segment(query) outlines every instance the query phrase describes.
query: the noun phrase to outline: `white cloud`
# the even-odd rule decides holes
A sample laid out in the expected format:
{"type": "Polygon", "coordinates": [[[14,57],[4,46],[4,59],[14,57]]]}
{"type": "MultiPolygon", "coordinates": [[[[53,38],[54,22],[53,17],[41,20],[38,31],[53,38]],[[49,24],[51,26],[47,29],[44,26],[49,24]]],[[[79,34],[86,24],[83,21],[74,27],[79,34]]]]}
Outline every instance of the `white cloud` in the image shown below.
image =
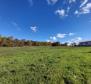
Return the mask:
{"type": "Polygon", "coordinates": [[[34,5],[33,4],[33,0],[28,0],[30,6],[34,5]]]}
{"type": "Polygon", "coordinates": [[[87,3],[87,4],[79,9],[79,12],[77,9],[74,14],[78,15],[91,13],[91,3],[87,3]]]}
{"type": "Polygon", "coordinates": [[[54,42],[58,40],[58,37],[60,39],[65,38],[67,34],[63,34],[59,33],[53,36],[49,36],[51,37],[48,39],[51,39],[46,41],[54,42]]]}
{"type": "Polygon", "coordinates": [[[69,12],[71,8],[71,7],[68,6],[67,9],[67,13],[69,13],[69,12]]]}
{"type": "Polygon", "coordinates": [[[65,38],[67,34],[64,34],[58,33],[56,37],[59,38],[65,38]]]}
{"type": "Polygon", "coordinates": [[[83,0],[82,4],[79,6],[82,7],[89,1],[87,0],[83,0]]]}
{"type": "Polygon", "coordinates": [[[46,40],[46,42],[50,42],[50,40],[46,40]]]}
{"type": "Polygon", "coordinates": [[[21,29],[17,23],[15,22],[11,22],[11,23],[15,28],[16,26],[16,28],[19,32],[21,29]]]}
{"type": "Polygon", "coordinates": [[[62,17],[67,16],[66,11],[63,9],[59,10],[61,9],[59,9],[55,11],[55,15],[56,14],[62,17]]]}
{"type": "Polygon", "coordinates": [[[31,26],[30,28],[33,32],[37,32],[37,26],[31,26]]]}
{"type": "Polygon", "coordinates": [[[72,33],[67,34],[70,36],[74,36],[76,34],[72,33]]]}
{"type": "Polygon", "coordinates": [[[74,39],[74,42],[77,44],[82,41],[82,37],[78,37],[74,39]]]}
{"type": "MultiPolygon", "coordinates": [[[[74,33],[67,33],[69,34],[63,33],[64,34],[60,33],[55,34],[57,35],[51,36],[50,36],[49,40],[46,41],[49,42],[54,42],[59,40],[60,39],[64,39],[65,37],[74,36],[76,34],[74,33]]],[[[74,39],[79,39],[80,41],[80,38],[76,38],[74,39]]],[[[72,39],[71,41],[73,41],[72,39]]]]}
{"type": "Polygon", "coordinates": [[[59,1],[57,0],[47,0],[47,2],[49,5],[53,4],[53,5],[57,3],[59,1]]]}
{"type": "Polygon", "coordinates": [[[79,11],[77,10],[73,13],[77,15],[79,14],[79,11]]]}
{"type": "Polygon", "coordinates": [[[51,40],[46,40],[46,42],[51,42],[51,40]]]}
{"type": "MultiPolygon", "coordinates": [[[[91,13],[91,2],[87,2],[90,0],[79,0],[79,1],[81,4],[80,4],[78,9],[78,5],[77,8],[74,13],[72,10],[71,12],[72,6],[70,5],[71,3],[75,5],[76,7],[76,4],[73,3],[78,3],[78,1],[77,0],[67,0],[69,1],[65,0],[66,1],[70,3],[70,4],[69,3],[65,9],[64,8],[60,9],[57,9],[55,12],[55,14],[61,17],[69,16],[70,15],[74,14],[78,16],[82,14],[86,14],[91,13]]],[[[51,0],[47,0],[49,1],[51,0]]],[[[57,1],[58,1],[59,0],[57,0],[57,1]]],[[[74,8],[73,7],[73,9],[74,9],[74,8]]]]}
{"type": "Polygon", "coordinates": [[[82,40],[82,37],[77,37],[77,40],[80,41],[82,40]]]}
{"type": "Polygon", "coordinates": [[[91,12],[91,3],[87,3],[89,4],[85,4],[87,5],[83,7],[81,9],[81,14],[86,14],[91,12]]]}
{"type": "Polygon", "coordinates": [[[19,25],[15,22],[13,22],[11,23],[15,26],[17,26],[19,25]]]}
{"type": "Polygon", "coordinates": [[[55,36],[49,36],[51,37],[47,40],[45,41],[47,42],[51,42],[52,43],[57,41],[57,37],[55,36]]]}
{"type": "Polygon", "coordinates": [[[71,40],[73,42],[79,43],[78,42],[82,41],[82,37],[77,37],[71,40]]]}
{"type": "Polygon", "coordinates": [[[58,40],[57,39],[56,36],[51,36],[50,39],[54,41],[58,40]]]}
{"type": "Polygon", "coordinates": [[[73,43],[79,44],[79,42],[81,42],[83,40],[82,37],[78,37],[74,38],[69,41],[68,40],[68,45],[72,44],[73,43]]]}
{"type": "Polygon", "coordinates": [[[73,3],[77,1],[76,0],[69,0],[69,3],[73,3]]]}

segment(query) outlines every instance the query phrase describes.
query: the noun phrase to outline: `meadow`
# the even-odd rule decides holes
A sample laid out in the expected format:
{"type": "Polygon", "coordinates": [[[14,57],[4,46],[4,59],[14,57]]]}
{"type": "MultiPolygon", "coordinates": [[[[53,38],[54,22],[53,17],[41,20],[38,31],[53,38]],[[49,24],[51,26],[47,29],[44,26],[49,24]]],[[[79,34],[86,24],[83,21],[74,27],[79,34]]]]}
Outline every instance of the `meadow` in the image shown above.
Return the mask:
{"type": "Polygon", "coordinates": [[[0,50],[0,84],[91,84],[91,47],[63,47],[59,46],[61,47],[1,47],[0,50]]]}

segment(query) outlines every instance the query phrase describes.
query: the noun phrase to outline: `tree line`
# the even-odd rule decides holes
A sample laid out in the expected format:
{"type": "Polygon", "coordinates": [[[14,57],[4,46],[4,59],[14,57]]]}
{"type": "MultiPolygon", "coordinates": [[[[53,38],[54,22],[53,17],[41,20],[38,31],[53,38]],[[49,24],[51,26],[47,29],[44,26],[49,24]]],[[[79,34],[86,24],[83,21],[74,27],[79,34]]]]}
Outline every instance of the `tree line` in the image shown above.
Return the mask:
{"type": "Polygon", "coordinates": [[[17,47],[30,46],[60,46],[60,42],[52,42],[54,43],[48,42],[42,42],[29,40],[21,39],[23,40],[16,39],[11,36],[7,37],[3,36],[0,35],[0,46],[3,47],[17,47]]]}

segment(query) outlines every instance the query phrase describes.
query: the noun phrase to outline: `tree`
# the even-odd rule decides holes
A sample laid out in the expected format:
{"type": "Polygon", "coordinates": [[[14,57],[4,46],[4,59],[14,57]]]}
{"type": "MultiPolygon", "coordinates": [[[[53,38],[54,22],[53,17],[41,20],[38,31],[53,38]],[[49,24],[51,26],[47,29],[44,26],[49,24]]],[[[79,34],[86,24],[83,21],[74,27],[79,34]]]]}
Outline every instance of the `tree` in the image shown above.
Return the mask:
{"type": "Polygon", "coordinates": [[[15,39],[11,36],[9,37],[4,37],[0,35],[0,46],[9,47],[17,47],[30,46],[60,46],[60,43],[58,42],[50,43],[52,42],[44,42],[34,41],[22,39],[23,40],[15,39]]]}
{"type": "Polygon", "coordinates": [[[60,42],[55,42],[51,44],[53,45],[51,46],[60,46],[60,42]]]}

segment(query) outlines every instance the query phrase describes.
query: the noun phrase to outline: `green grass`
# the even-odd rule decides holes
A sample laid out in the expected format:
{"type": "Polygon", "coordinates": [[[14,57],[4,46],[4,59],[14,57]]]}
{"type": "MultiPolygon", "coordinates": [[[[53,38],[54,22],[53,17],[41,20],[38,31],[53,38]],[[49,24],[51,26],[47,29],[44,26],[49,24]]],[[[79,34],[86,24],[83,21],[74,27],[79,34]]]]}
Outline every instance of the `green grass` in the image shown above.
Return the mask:
{"type": "Polygon", "coordinates": [[[91,84],[91,47],[31,47],[13,48],[2,48],[4,47],[0,48],[0,84],[91,84]]]}

